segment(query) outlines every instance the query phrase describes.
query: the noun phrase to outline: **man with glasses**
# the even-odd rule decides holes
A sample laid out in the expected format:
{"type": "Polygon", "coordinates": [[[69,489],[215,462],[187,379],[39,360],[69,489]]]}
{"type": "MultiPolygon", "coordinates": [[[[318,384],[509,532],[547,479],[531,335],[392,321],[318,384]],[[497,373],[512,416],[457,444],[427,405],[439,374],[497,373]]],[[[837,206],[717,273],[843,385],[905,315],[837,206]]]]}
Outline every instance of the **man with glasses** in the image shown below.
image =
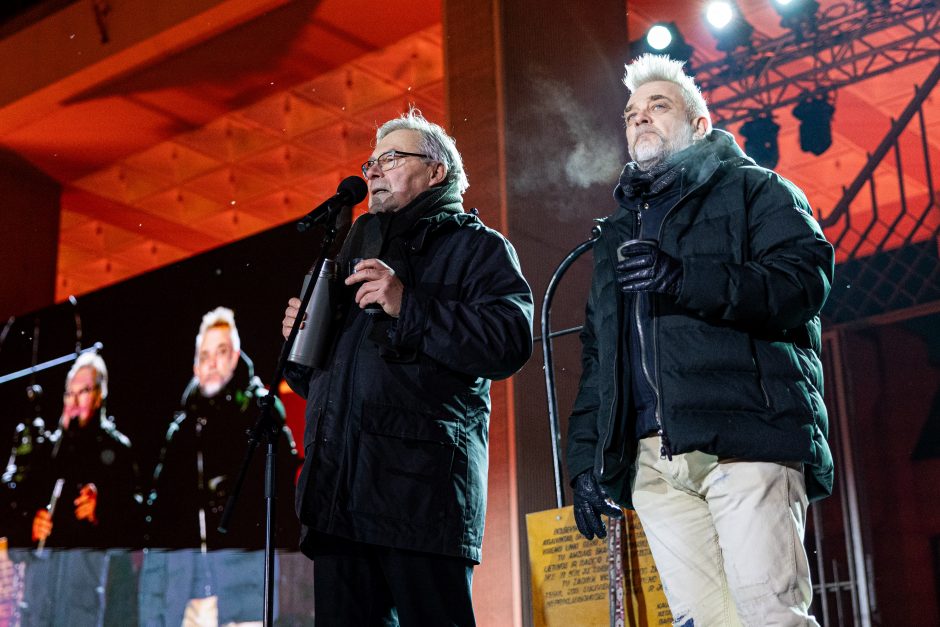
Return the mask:
{"type": "MultiPolygon", "coordinates": [[[[313,559],[317,625],[472,625],[471,580],[473,566],[480,562],[486,495],[490,380],[507,378],[523,365],[532,351],[532,296],[509,241],[462,208],[462,196],[468,184],[454,140],[414,110],[379,127],[372,156],[361,166],[369,187],[369,213],[356,221],[339,254],[340,267],[351,267],[338,325],[324,369],[291,366],[286,376],[293,389],[306,398],[305,462],[297,488],[297,509],[303,528],[301,549],[313,559]]],[[[298,314],[299,299],[289,300],[282,329],[286,338],[298,314]]]]}
{"type": "MultiPolygon", "coordinates": [[[[113,419],[106,415],[104,404],[107,397],[107,370],[103,359],[95,353],[86,353],[78,357],[67,376],[58,430],[49,435],[47,456],[41,462],[43,469],[43,486],[34,485],[37,502],[31,524],[31,541],[49,546],[101,547],[116,546],[129,546],[140,541],[131,534],[140,530],[129,515],[139,513],[137,471],[129,440],[116,429],[113,419]]],[[[34,465],[40,462],[34,454],[34,465]]]]}
{"type": "Polygon", "coordinates": [[[105,404],[108,394],[108,373],[103,359],[95,353],[84,353],[78,357],[66,378],[63,406],[58,429],[33,445],[26,481],[16,487],[15,510],[32,512],[28,525],[29,546],[36,549],[18,553],[27,562],[25,591],[21,609],[21,625],[96,624],[119,624],[119,617],[134,613],[134,595],[129,554],[115,549],[137,546],[140,542],[141,520],[137,470],[129,440],[116,429],[113,419],[106,415],[105,404]]]}

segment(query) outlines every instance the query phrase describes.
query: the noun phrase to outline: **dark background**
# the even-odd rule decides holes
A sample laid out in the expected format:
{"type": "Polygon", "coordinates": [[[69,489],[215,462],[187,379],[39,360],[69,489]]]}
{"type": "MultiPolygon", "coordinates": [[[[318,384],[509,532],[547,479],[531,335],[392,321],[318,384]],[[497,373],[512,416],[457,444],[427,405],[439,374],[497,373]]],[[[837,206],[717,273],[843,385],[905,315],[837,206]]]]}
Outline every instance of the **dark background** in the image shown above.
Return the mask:
{"type": "MultiPolygon", "coordinates": [[[[291,223],[83,296],[76,302],[82,325],[82,347],[101,342],[109,374],[108,413],[114,416],[118,429],[131,439],[144,482],[147,486],[167,429],[187,382],[191,379],[196,337],[203,314],[220,305],[233,308],[243,350],[255,363],[255,372],[269,386],[283,341],[279,328],[287,300],[299,293],[304,274],[316,258],[322,236],[319,228],[300,234],[291,223]]],[[[75,308],[67,302],[17,318],[0,350],[0,376],[31,366],[35,323],[39,327],[38,359],[39,363],[75,352],[75,308]]],[[[5,465],[15,425],[30,420],[36,414],[25,392],[32,379],[28,376],[0,385],[0,458],[5,465]]],[[[35,380],[44,390],[40,412],[49,430],[53,429],[61,414],[64,380],[71,362],[35,374],[35,380]]]]}

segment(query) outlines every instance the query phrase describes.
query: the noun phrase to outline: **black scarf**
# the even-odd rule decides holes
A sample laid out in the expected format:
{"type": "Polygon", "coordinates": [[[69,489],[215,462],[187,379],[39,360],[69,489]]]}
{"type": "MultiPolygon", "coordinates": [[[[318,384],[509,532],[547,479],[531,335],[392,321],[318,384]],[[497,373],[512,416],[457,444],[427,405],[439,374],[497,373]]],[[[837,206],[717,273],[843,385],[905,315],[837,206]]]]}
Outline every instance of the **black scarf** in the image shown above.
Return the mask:
{"type": "Polygon", "coordinates": [[[618,186],[615,192],[615,197],[619,200],[629,199],[656,194],[670,186],[685,170],[688,163],[699,156],[708,142],[699,140],[695,142],[690,146],[668,157],[648,170],[640,170],[636,162],[627,163],[621,174],[618,186]]]}
{"type": "MultiPolygon", "coordinates": [[[[363,215],[354,223],[338,256],[340,268],[348,268],[351,260],[359,258],[380,258],[403,272],[399,277],[406,286],[415,284],[407,260],[407,244],[412,233],[417,231],[420,223],[430,229],[454,215],[463,213],[461,197],[455,182],[446,182],[423,191],[410,203],[398,211],[363,215]]],[[[404,349],[392,345],[389,338],[395,323],[394,319],[384,315],[371,316],[372,325],[369,335],[386,361],[402,363],[413,362],[417,357],[417,351],[404,349]]]]}
{"type": "Polygon", "coordinates": [[[410,203],[398,211],[363,215],[355,221],[338,255],[338,260],[342,267],[353,259],[402,257],[401,249],[406,235],[422,220],[431,224],[439,222],[454,214],[462,213],[461,197],[454,182],[446,182],[423,191],[410,203]]]}

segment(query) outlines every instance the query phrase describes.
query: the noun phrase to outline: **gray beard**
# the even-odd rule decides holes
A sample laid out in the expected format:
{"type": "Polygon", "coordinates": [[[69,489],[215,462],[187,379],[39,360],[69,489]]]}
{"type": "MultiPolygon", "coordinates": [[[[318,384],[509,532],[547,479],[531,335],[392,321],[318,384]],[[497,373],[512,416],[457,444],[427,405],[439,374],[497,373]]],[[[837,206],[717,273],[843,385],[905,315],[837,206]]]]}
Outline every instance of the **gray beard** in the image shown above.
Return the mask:
{"type": "Polygon", "coordinates": [[[648,171],[668,158],[689,147],[695,141],[693,128],[689,125],[684,127],[684,131],[679,137],[671,138],[666,138],[657,131],[649,131],[658,137],[660,141],[654,145],[644,142],[639,150],[634,155],[634,149],[630,149],[631,156],[641,171],[648,171]]]}
{"type": "Polygon", "coordinates": [[[224,384],[219,382],[213,382],[203,386],[201,384],[199,388],[202,395],[206,398],[211,398],[218,394],[224,386],[224,384]]]}
{"type": "Polygon", "coordinates": [[[210,382],[206,384],[199,383],[199,390],[203,397],[207,398],[211,398],[215,396],[232,380],[234,374],[219,382],[217,381],[210,382]]]}

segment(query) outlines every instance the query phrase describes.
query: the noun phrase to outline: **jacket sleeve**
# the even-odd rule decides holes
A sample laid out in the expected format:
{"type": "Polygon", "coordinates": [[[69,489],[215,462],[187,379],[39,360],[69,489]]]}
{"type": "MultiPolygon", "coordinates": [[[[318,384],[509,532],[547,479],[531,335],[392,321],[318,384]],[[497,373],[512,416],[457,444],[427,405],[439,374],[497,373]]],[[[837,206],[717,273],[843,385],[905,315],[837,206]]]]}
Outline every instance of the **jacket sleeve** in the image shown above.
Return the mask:
{"type": "Polygon", "coordinates": [[[515,250],[501,235],[489,230],[478,230],[463,235],[459,230],[449,243],[448,263],[461,264],[452,275],[459,278],[459,296],[455,299],[443,298],[419,285],[405,288],[399,318],[389,331],[389,344],[398,349],[415,350],[456,372],[491,379],[507,378],[521,368],[531,355],[533,343],[532,326],[534,308],[531,290],[522,275],[515,250]]]}
{"type": "Polygon", "coordinates": [[[287,362],[284,371],[284,379],[292,390],[306,400],[309,393],[309,385],[310,379],[313,369],[291,362],[287,362]]]}
{"type": "Polygon", "coordinates": [[[775,173],[746,167],[744,209],[747,214],[746,250],[744,263],[733,263],[716,256],[703,255],[682,257],[683,279],[677,303],[708,319],[733,322],[770,330],[788,330],[804,324],[819,313],[829,292],[834,272],[834,252],[812,215],[807,199],[799,189],[775,173]]]}
{"type": "Polygon", "coordinates": [[[599,409],[599,399],[597,375],[598,367],[597,341],[593,326],[594,310],[594,293],[592,289],[586,308],[585,323],[580,334],[582,346],[582,370],[578,392],[569,420],[566,453],[569,485],[577,475],[593,468],[598,439],[597,416],[599,409]]]}

